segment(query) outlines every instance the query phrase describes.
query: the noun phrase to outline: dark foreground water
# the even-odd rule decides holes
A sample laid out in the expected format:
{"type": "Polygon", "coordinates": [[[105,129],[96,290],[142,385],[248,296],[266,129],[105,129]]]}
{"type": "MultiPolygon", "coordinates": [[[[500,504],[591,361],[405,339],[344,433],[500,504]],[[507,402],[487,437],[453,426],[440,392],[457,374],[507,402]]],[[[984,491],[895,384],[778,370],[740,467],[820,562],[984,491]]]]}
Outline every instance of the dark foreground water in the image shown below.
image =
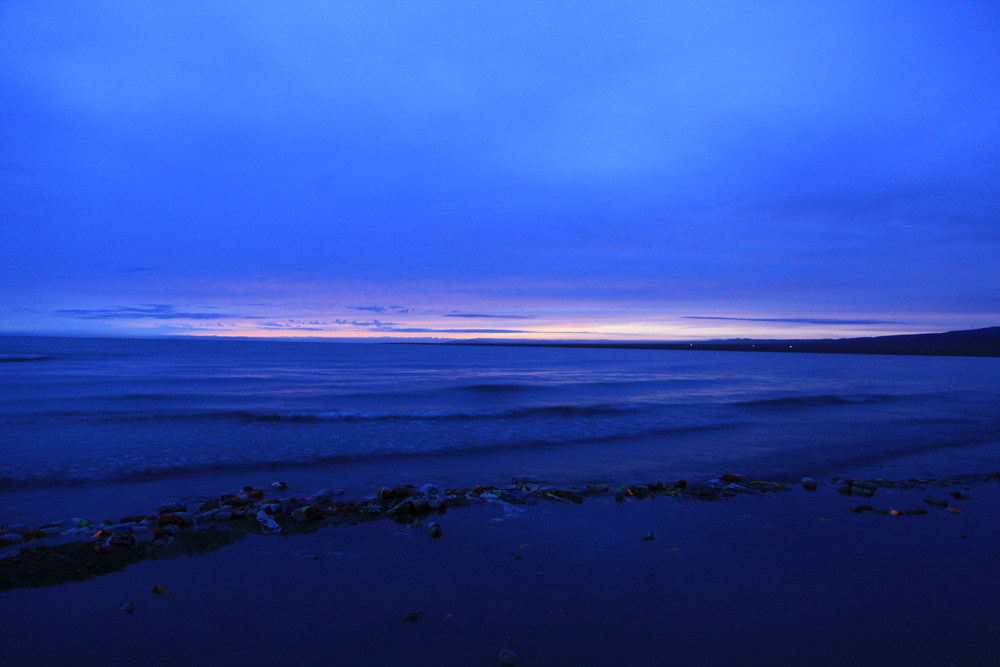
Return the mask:
{"type": "Polygon", "coordinates": [[[909,461],[908,473],[978,472],[996,462],[1000,437],[1000,359],[625,350],[390,345],[212,340],[147,340],[2,337],[0,345],[0,522],[62,519],[64,514],[127,510],[130,503],[164,502],[186,495],[213,495],[244,486],[287,481],[305,494],[323,487],[341,487],[353,494],[371,494],[381,485],[430,482],[459,486],[505,482],[513,474],[537,474],[556,482],[667,480],[716,476],[727,471],[784,480],[909,461]]]}

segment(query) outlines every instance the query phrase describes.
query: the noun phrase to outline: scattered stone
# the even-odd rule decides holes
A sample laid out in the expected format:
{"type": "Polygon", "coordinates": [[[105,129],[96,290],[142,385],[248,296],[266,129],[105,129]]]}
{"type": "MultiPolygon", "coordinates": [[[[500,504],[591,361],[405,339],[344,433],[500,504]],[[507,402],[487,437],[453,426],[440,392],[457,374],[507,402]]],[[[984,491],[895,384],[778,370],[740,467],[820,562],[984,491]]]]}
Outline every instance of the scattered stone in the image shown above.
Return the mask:
{"type": "Polygon", "coordinates": [[[437,539],[442,536],[442,531],[438,523],[432,521],[428,526],[428,533],[432,538],[437,539]]]}
{"type": "Polygon", "coordinates": [[[439,496],[443,494],[443,490],[436,485],[431,483],[427,483],[420,487],[419,490],[420,495],[427,497],[434,497],[439,496]]]}
{"type": "Polygon", "coordinates": [[[855,505],[850,508],[850,512],[851,511],[855,513],[871,512],[875,510],[869,505],[855,505]]]}
{"type": "Polygon", "coordinates": [[[165,586],[159,585],[154,585],[152,588],[152,592],[157,595],[169,595],[172,593],[165,586]]]}
{"type": "Polygon", "coordinates": [[[922,508],[914,508],[906,509],[904,512],[906,515],[911,516],[926,514],[928,513],[928,509],[920,507],[922,508]]]}
{"type": "Polygon", "coordinates": [[[7,546],[24,543],[24,535],[12,532],[0,535],[0,546],[7,546]]]}
{"type": "Polygon", "coordinates": [[[167,503],[159,505],[158,510],[158,514],[165,514],[177,512],[185,512],[187,508],[185,504],[177,503],[167,503]]]}
{"type": "Polygon", "coordinates": [[[943,508],[948,506],[948,501],[944,499],[931,496],[924,497],[924,502],[930,505],[943,508]]]}
{"type": "Polygon", "coordinates": [[[808,491],[816,491],[818,486],[817,483],[813,478],[809,477],[803,477],[801,481],[803,488],[808,491]]]}
{"type": "Polygon", "coordinates": [[[871,482],[856,480],[851,480],[850,483],[852,487],[872,491],[872,492],[876,491],[878,487],[875,483],[871,482]]]}
{"type": "Polygon", "coordinates": [[[502,649],[499,654],[499,664],[505,666],[510,667],[517,664],[517,655],[512,649],[502,649]]]}
{"type": "Polygon", "coordinates": [[[651,541],[655,539],[655,535],[653,531],[649,531],[642,539],[644,541],[651,541]]]}
{"type": "Polygon", "coordinates": [[[609,484],[599,483],[586,484],[586,488],[592,493],[596,494],[600,494],[608,492],[609,488],[609,484]]]}
{"type": "Polygon", "coordinates": [[[842,485],[837,488],[837,492],[843,495],[851,495],[851,487],[848,485],[842,485]]]}
{"type": "Polygon", "coordinates": [[[728,473],[721,476],[721,481],[729,483],[740,483],[743,479],[738,475],[728,473]]]}
{"type": "Polygon", "coordinates": [[[874,491],[870,489],[862,487],[851,487],[851,495],[866,497],[871,497],[874,495],[874,491]]]}
{"type": "Polygon", "coordinates": [[[519,484],[542,484],[543,480],[539,477],[530,475],[517,475],[512,478],[512,483],[519,484]]]}
{"type": "Polygon", "coordinates": [[[408,623],[414,623],[419,617],[426,612],[420,611],[418,612],[414,612],[406,615],[402,621],[403,624],[408,623]]]}
{"type": "Polygon", "coordinates": [[[276,535],[280,533],[281,529],[274,519],[269,515],[265,509],[262,509],[257,512],[256,518],[261,528],[262,534],[267,535],[276,535]]]}

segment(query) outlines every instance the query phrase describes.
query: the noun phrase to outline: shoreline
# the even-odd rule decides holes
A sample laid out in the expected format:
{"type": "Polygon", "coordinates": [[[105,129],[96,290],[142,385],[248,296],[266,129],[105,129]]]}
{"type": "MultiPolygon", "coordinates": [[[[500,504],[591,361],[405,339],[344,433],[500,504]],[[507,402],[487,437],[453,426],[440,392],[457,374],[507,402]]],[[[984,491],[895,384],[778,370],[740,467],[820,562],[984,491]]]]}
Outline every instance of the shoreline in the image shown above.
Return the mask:
{"type": "MultiPolygon", "coordinates": [[[[791,491],[793,487],[785,483],[761,480],[744,480],[736,475],[728,474],[698,484],[684,480],[638,484],[587,483],[569,487],[555,487],[534,476],[515,477],[509,485],[446,489],[429,484],[419,489],[408,485],[380,489],[375,496],[345,500],[343,490],[324,489],[307,497],[277,497],[284,487],[269,492],[248,486],[237,494],[224,494],[217,499],[206,498],[189,504],[168,503],[160,506],[158,513],[125,515],[118,523],[77,518],[30,528],[24,525],[0,524],[0,594],[11,589],[58,585],[100,577],[148,559],[159,560],[204,554],[222,549],[256,533],[292,537],[347,525],[388,520],[404,525],[421,523],[472,507],[488,505],[525,508],[544,503],[569,503],[582,505],[586,499],[626,503],[663,498],[668,502],[719,502],[739,496],[760,496],[791,491]]],[[[822,493],[834,486],[840,495],[854,500],[851,512],[898,516],[918,516],[935,509],[962,514],[955,501],[967,500],[958,490],[949,497],[926,495],[919,504],[913,496],[906,507],[876,507],[863,501],[872,499],[879,489],[940,494],[943,489],[1000,482],[1000,472],[956,476],[946,479],[832,479],[825,484],[804,477],[800,486],[811,493],[822,493]]]]}
{"type": "MultiPolygon", "coordinates": [[[[350,500],[330,497],[331,516],[300,523],[278,514],[282,535],[263,535],[256,520],[224,544],[192,543],[82,581],[0,591],[4,607],[2,654],[13,664],[102,664],[111,655],[141,655],[151,665],[220,661],[252,664],[447,665],[499,665],[501,650],[515,653],[518,665],[604,665],[627,661],[673,661],[696,665],[848,664],[985,665],[1000,651],[997,562],[1000,551],[1000,472],[929,480],[872,480],[855,495],[837,493],[847,480],[820,479],[817,490],[730,482],[679,485],[614,487],[584,494],[522,482],[507,500],[493,489],[467,489],[454,505],[387,514],[407,498],[350,500]],[[386,510],[348,518],[344,508],[372,506],[386,510]],[[948,504],[942,508],[923,501],[932,495],[948,504]],[[438,539],[429,532],[431,521],[441,527],[438,539]]],[[[224,534],[221,530],[180,529],[177,535],[224,534]]]]}

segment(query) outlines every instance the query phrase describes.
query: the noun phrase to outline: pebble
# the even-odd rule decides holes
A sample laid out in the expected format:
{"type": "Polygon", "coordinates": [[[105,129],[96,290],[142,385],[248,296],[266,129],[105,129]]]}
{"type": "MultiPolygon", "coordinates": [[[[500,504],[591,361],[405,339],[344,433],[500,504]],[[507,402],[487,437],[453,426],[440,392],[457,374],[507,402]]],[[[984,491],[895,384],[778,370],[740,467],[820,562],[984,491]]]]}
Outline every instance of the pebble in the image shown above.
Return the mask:
{"type": "Polygon", "coordinates": [[[655,535],[653,531],[649,531],[642,539],[644,541],[651,541],[655,539],[655,535]]]}
{"type": "Polygon", "coordinates": [[[817,488],[817,482],[813,478],[809,477],[802,477],[801,481],[803,488],[808,491],[815,491],[817,488]]]}
{"type": "Polygon", "coordinates": [[[158,514],[164,514],[178,512],[183,512],[187,510],[186,505],[179,503],[167,503],[159,505],[158,510],[158,514]]]}
{"type": "Polygon", "coordinates": [[[928,496],[923,499],[925,503],[937,507],[948,507],[948,501],[944,499],[931,496],[928,496]]]}
{"type": "Polygon", "coordinates": [[[514,666],[517,662],[517,655],[512,649],[502,649],[499,654],[499,664],[506,666],[514,666]]]}
{"type": "Polygon", "coordinates": [[[530,475],[519,475],[512,478],[512,483],[519,484],[542,484],[543,480],[539,477],[530,475]]]}
{"type": "Polygon", "coordinates": [[[427,483],[420,487],[419,490],[420,495],[427,497],[430,496],[439,496],[443,494],[443,490],[437,485],[432,483],[427,483]]]}
{"type": "Polygon", "coordinates": [[[440,526],[435,522],[431,522],[428,526],[428,533],[432,538],[437,539],[441,537],[442,533],[440,526]]]}

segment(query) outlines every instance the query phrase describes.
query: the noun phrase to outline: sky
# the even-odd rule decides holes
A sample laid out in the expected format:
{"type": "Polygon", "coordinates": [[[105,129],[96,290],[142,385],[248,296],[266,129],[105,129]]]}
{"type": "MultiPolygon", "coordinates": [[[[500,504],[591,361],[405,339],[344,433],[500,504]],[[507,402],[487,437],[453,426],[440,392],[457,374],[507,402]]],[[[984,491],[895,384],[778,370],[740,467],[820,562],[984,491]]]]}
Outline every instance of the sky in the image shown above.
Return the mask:
{"type": "Polygon", "coordinates": [[[1000,2],[939,1],[645,2],[609,1],[402,2],[1,0],[0,10],[0,333],[68,335],[184,335],[672,340],[739,337],[776,338],[839,337],[968,329],[1000,323],[1000,2]]]}

